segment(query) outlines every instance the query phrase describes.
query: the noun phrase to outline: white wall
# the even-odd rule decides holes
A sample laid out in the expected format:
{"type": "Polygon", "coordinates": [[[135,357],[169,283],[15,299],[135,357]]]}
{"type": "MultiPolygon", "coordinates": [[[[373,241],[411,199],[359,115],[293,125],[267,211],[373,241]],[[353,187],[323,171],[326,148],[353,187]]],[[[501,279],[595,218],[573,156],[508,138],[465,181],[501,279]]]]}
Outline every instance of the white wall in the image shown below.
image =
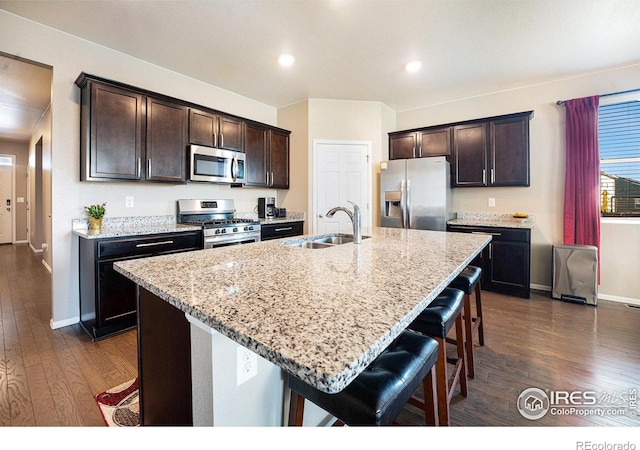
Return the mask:
{"type": "MultiPolygon", "coordinates": [[[[337,140],[372,141],[371,170],[370,175],[371,179],[372,191],[370,199],[372,223],[379,224],[379,207],[378,203],[379,181],[379,162],[388,158],[388,137],[387,133],[395,129],[395,113],[382,103],[376,102],[350,101],[321,99],[309,99],[309,160],[313,162],[313,140],[318,139],[337,140]]],[[[313,171],[310,166],[309,181],[309,191],[314,184],[312,178],[313,171]]],[[[309,208],[311,211],[312,197],[313,193],[309,192],[309,208]]]]}
{"type": "Polygon", "coordinates": [[[272,125],[276,125],[278,111],[266,105],[100,46],[71,36],[0,10],[0,51],[53,66],[51,141],[52,207],[52,224],[50,248],[52,255],[52,326],[57,327],[75,323],[78,319],[78,238],[71,234],[71,219],[83,217],[83,205],[107,201],[108,216],[160,215],[175,214],[175,201],[180,198],[204,197],[221,198],[235,198],[237,211],[253,211],[259,196],[277,196],[277,191],[262,189],[237,189],[209,184],[167,185],[144,183],[103,183],[79,181],[79,102],[80,92],[73,82],[82,71],[118,81],[272,125]],[[124,197],[133,194],[135,201],[135,209],[124,208],[124,197]]]}
{"type": "MultiPolygon", "coordinates": [[[[453,206],[455,211],[497,212],[502,213],[526,212],[535,215],[536,227],[532,232],[532,259],[531,282],[534,287],[547,288],[551,287],[551,245],[562,242],[562,219],[563,211],[565,150],[564,131],[565,124],[564,107],[555,105],[555,101],[640,88],[640,65],[589,74],[555,82],[543,84],[397,113],[397,129],[400,130],[531,110],[535,113],[530,125],[531,186],[514,188],[466,188],[454,189],[453,206]],[[496,208],[488,208],[488,197],[496,198],[496,208]]],[[[605,298],[640,302],[640,279],[637,275],[640,264],[640,221],[628,220],[624,223],[604,223],[601,232],[601,283],[599,287],[599,298],[605,298]]]]}

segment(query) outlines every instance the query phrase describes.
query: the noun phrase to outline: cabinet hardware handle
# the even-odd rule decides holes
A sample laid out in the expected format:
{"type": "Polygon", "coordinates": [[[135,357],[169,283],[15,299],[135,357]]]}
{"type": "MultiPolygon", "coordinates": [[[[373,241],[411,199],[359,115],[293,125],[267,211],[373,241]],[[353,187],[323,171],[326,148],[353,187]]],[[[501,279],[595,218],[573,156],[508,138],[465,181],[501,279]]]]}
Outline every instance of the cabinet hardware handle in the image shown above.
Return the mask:
{"type": "Polygon", "coordinates": [[[422,145],[420,145],[419,148],[419,157],[422,157],[422,145]]]}
{"type": "Polygon", "coordinates": [[[167,241],[156,242],[150,243],[144,243],[136,244],[137,249],[138,248],[145,247],[157,246],[160,245],[173,244],[174,242],[173,240],[169,240],[167,241]]]}
{"type": "Polygon", "coordinates": [[[224,136],[221,132],[220,137],[220,147],[223,148],[224,148],[224,136]]]}
{"type": "Polygon", "coordinates": [[[492,244],[489,244],[489,260],[493,259],[492,258],[492,244]]]}
{"type": "Polygon", "coordinates": [[[491,183],[495,183],[495,173],[493,167],[491,170],[491,183]]]}
{"type": "Polygon", "coordinates": [[[151,159],[148,159],[147,166],[147,176],[150,177],[151,175],[151,159]]]}
{"type": "Polygon", "coordinates": [[[276,227],[275,232],[283,231],[287,231],[292,230],[293,227],[287,227],[283,228],[277,228],[276,227]]]}
{"type": "Polygon", "coordinates": [[[141,158],[138,158],[137,163],[137,169],[136,174],[137,172],[137,177],[140,177],[141,169],[141,158]]]}
{"type": "Polygon", "coordinates": [[[274,182],[274,177],[273,172],[274,171],[270,172],[271,176],[270,185],[268,186],[273,186],[274,182]]]}
{"type": "Polygon", "coordinates": [[[482,172],[482,176],[483,184],[486,184],[486,169],[483,169],[482,172]]]}
{"type": "Polygon", "coordinates": [[[473,231],[470,233],[475,234],[489,235],[496,236],[501,236],[501,233],[487,232],[473,231]]]}
{"type": "Polygon", "coordinates": [[[214,140],[214,147],[217,147],[217,133],[215,133],[213,134],[214,140]]]}
{"type": "Polygon", "coordinates": [[[416,148],[414,145],[412,149],[412,154],[415,159],[416,156],[416,148]]]}

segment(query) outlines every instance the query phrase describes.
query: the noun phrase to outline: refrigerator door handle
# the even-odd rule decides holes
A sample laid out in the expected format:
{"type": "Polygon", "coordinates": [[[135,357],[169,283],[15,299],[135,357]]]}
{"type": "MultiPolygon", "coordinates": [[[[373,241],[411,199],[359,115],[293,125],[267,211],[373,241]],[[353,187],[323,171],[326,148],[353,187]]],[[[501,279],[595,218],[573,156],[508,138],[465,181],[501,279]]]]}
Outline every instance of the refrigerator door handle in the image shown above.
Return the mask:
{"type": "Polygon", "coordinates": [[[406,190],[406,205],[407,224],[405,228],[411,228],[411,195],[410,186],[411,182],[410,179],[407,179],[406,190]]]}
{"type": "Polygon", "coordinates": [[[406,222],[406,200],[405,183],[405,179],[401,180],[401,206],[400,204],[401,216],[402,228],[406,228],[407,227],[406,222]]]}

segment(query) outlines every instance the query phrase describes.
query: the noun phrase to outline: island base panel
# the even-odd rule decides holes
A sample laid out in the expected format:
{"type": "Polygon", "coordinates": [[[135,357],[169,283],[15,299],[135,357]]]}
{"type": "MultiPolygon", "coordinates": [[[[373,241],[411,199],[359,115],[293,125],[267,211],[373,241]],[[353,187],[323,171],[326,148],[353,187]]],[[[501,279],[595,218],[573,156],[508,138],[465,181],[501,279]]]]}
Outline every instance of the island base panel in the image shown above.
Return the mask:
{"type": "Polygon", "coordinates": [[[140,387],[140,408],[142,425],[156,425],[165,426],[169,425],[188,426],[193,424],[191,374],[190,327],[183,312],[143,288],[139,286],[138,301],[138,364],[140,387]]]}
{"type": "MultiPolygon", "coordinates": [[[[191,326],[192,383],[193,389],[193,422],[195,426],[284,426],[288,419],[289,392],[284,371],[257,354],[257,374],[243,382],[237,371],[242,370],[239,360],[247,349],[192,317],[187,316],[191,326]]],[[[329,424],[335,419],[325,411],[307,401],[305,407],[305,426],[323,426],[329,424]]]]}

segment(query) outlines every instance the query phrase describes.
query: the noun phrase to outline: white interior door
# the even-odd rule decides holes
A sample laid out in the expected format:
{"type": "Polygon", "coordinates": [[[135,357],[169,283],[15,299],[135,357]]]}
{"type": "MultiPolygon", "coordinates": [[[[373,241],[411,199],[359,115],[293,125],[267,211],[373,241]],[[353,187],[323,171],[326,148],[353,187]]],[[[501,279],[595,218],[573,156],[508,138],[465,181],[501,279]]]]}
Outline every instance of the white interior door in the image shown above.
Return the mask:
{"type": "Polygon", "coordinates": [[[12,158],[8,157],[3,157],[0,160],[0,244],[8,243],[12,243],[12,211],[13,207],[12,192],[12,173],[13,169],[12,162],[12,158]]]}
{"type": "Polygon", "coordinates": [[[353,212],[353,207],[348,201],[356,203],[361,209],[363,229],[371,225],[370,196],[370,169],[369,156],[371,152],[371,143],[367,141],[348,141],[314,140],[314,185],[313,202],[314,208],[313,233],[352,232],[352,223],[348,215],[343,212],[338,212],[331,218],[326,218],[326,212],[335,206],[343,206],[353,212]]]}

